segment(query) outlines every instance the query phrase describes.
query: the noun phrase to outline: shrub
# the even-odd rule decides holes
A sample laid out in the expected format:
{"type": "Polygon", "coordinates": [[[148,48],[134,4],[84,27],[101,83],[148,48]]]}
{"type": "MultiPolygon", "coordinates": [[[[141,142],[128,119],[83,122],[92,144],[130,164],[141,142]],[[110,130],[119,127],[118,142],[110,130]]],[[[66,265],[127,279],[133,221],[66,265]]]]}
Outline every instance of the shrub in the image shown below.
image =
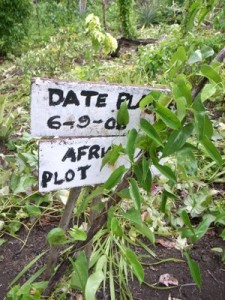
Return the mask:
{"type": "Polygon", "coordinates": [[[21,41],[27,33],[29,25],[28,21],[32,11],[32,2],[29,0],[0,0],[0,53],[5,54],[10,51],[15,51],[18,46],[21,42],[21,41]]]}

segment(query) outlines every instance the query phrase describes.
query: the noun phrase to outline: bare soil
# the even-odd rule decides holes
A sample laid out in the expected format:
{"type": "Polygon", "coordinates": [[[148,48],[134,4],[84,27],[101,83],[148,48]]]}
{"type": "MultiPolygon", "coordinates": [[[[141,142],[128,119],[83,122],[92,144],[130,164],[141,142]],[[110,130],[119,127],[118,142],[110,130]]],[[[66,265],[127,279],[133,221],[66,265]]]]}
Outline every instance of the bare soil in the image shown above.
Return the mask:
{"type": "MultiPolygon", "coordinates": [[[[212,229],[195,245],[191,252],[192,258],[198,262],[201,268],[202,284],[202,288],[200,291],[193,282],[189,269],[185,260],[182,256],[180,251],[173,248],[169,249],[157,244],[153,250],[157,255],[158,259],[174,258],[183,260],[183,262],[168,262],[152,265],[153,261],[148,260],[144,262],[151,264],[145,267],[145,281],[155,287],[150,287],[145,284],[140,285],[135,280],[130,282],[130,286],[134,299],[141,300],[175,300],[179,299],[184,300],[213,300],[211,299],[221,300],[225,300],[225,264],[222,263],[220,255],[212,251],[211,248],[216,247],[221,247],[225,250],[225,243],[219,237],[219,232],[212,229]],[[178,281],[179,285],[176,287],[170,286],[169,290],[163,285],[158,284],[160,275],[167,273],[173,275],[178,281]],[[164,288],[163,290],[157,288],[164,288]]],[[[4,245],[0,246],[0,300],[3,300],[6,295],[9,284],[22,269],[26,265],[39,254],[49,247],[46,242],[46,236],[48,232],[53,226],[45,226],[37,225],[32,231],[25,246],[21,252],[22,243],[20,240],[10,237],[4,237],[8,240],[4,245]]],[[[22,282],[25,281],[46,262],[47,257],[44,256],[41,260],[36,263],[22,278],[22,282]]],[[[99,292],[98,299],[110,300],[110,296],[106,293],[99,292]]],[[[27,234],[26,230],[22,230],[19,237],[24,240],[27,234]]],[[[135,250],[138,254],[143,253],[143,249],[137,248],[135,250]]]]}

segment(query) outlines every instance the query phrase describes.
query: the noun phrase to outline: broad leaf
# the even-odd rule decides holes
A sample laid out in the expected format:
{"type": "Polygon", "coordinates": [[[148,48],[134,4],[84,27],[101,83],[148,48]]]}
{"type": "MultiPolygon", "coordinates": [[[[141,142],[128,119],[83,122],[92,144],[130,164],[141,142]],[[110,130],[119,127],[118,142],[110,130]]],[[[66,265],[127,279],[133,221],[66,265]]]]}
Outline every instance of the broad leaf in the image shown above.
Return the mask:
{"type": "Polygon", "coordinates": [[[69,233],[71,237],[75,240],[84,241],[87,239],[87,233],[85,232],[81,229],[80,229],[76,226],[74,226],[70,231],[69,229],[69,233]]]}
{"type": "Polygon", "coordinates": [[[181,217],[184,223],[189,229],[193,234],[195,237],[195,232],[193,228],[189,217],[186,211],[184,209],[181,213],[181,217]]]}
{"type": "Polygon", "coordinates": [[[191,86],[190,82],[187,80],[185,76],[181,75],[177,77],[177,78],[174,85],[173,86],[173,90],[172,90],[174,98],[177,104],[178,104],[178,99],[184,97],[186,101],[185,102],[183,105],[185,105],[185,107],[189,107],[192,103],[191,86]]]}
{"type": "Polygon", "coordinates": [[[154,101],[154,98],[151,94],[150,92],[150,94],[141,99],[140,104],[139,102],[139,106],[142,110],[145,109],[146,106],[154,101]]]}
{"type": "Polygon", "coordinates": [[[202,284],[201,279],[200,269],[198,264],[192,259],[191,258],[189,253],[185,252],[184,254],[187,260],[190,271],[193,279],[197,285],[200,290],[202,284]]]}
{"type": "Polygon", "coordinates": [[[74,288],[80,289],[83,293],[85,291],[85,287],[87,282],[88,276],[88,262],[85,254],[83,250],[82,252],[79,253],[75,261],[71,261],[73,266],[73,271],[71,277],[71,286],[74,288]]]}
{"type": "Polygon", "coordinates": [[[125,173],[126,169],[124,166],[121,166],[117,168],[110,176],[104,184],[105,185],[103,185],[106,190],[110,190],[114,188],[121,180],[124,173],[125,173]]]}
{"type": "Polygon", "coordinates": [[[166,213],[166,206],[167,200],[168,198],[172,199],[176,199],[177,197],[177,196],[171,193],[166,190],[164,190],[162,194],[162,199],[160,207],[160,211],[163,211],[161,212],[166,213]]]}
{"type": "Polygon", "coordinates": [[[133,166],[136,177],[139,183],[142,187],[143,188],[149,193],[151,189],[152,181],[152,175],[149,167],[149,163],[144,157],[141,164],[134,164],[134,166],[133,166]],[[147,162],[147,166],[145,165],[145,161],[147,162]]]}
{"type": "Polygon", "coordinates": [[[122,237],[123,236],[123,232],[118,220],[116,217],[113,217],[111,220],[111,229],[112,233],[116,236],[122,237]]]}
{"type": "Polygon", "coordinates": [[[216,70],[211,67],[212,66],[206,65],[202,65],[201,68],[201,74],[210,80],[218,84],[222,82],[222,78],[221,77],[216,70]]]}
{"type": "Polygon", "coordinates": [[[201,93],[201,101],[203,102],[208,99],[212,97],[216,92],[217,91],[215,85],[215,84],[208,83],[210,84],[206,84],[203,89],[201,93]]]}
{"type": "Polygon", "coordinates": [[[113,144],[111,148],[105,155],[102,161],[101,169],[107,164],[111,165],[112,166],[114,165],[120,156],[120,155],[124,153],[124,149],[122,145],[121,144],[117,145],[113,144]]]}
{"type": "Polygon", "coordinates": [[[165,176],[174,184],[178,183],[177,182],[177,179],[175,174],[171,169],[170,167],[163,165],[157,164],[159,163],[154,162],[155,167],[165,176]]]}
{"type": "Polygon", "coordinates": [[[190,136],[194,128],[194,126],[192,123],[184,126],[182,129],[173,131],[171,135],[169,136],[168,141],[165,145],[164,149],[163,150],[163,156],[168,156],[176,152],[182,148],[186,142],[186,141],[190,136]]]}
{"type": "Polygon", "coordinates": [[[141,264],[138,259],[137,255],[130,249],[126,248],[124,252],[124,256],[125,256],[129,264],[132,271],[137,278],[140,284],[144,281],[144,270],[141,264]]]}
{"type": "Polygon", "coordinates": [[[209,138],[205,136],[205,137],[200,141],[201,143],[204,147],[209,156],[220,166],[223,164],[223,160],[219,152],[212,142],[208,139],[209,138]]]}
{"type": "Polygon", "coordinates": [[[140,211],[135,209],[136,208],[132,208],[130,209],[123,214],[124,217],[133,222],[138,224],[142,224],[141,218],[141,214],[140,211]]]}
{"type": "Polygon", "coordinates": [[[126,152],[130,160],[133,162],[134,158],[135,146],[136,139],[137,137],[137,133],[136,129],[131,129],[128,134],[127,137],[127,139],[126,152]]]}
{"type": "Polygon", "coordinates": [[[85,299],[92,300],[96,300],[96,299],[95,295],[99,288],[101,284],[105,277],[102,271],[97,271],[90,275],[87,281],[85,289],[85,299]]]}
{"type": "Polygon", "coordinates": [[[158,103],[156,103],[156,112],[165,124],[169,127],[173,129],[177,130],[181,128],[181,123],[179,119],[178,118],[175,113],[174,113],[169,109],[163,106],[158,103]]]}
{"type": "Polygon", "coordinates": [[[207,232],[209,227],[211,224],[211,223],[215,221],[216,217],[208,214],[206,216],[205,214],[203,221],[202,220],[200,224],[199,224],[195,230],[195,232],[197,239],[198,240],[203,237],[206,232],[207,232]]]}
{"type": "Polygon", "coordinates": [[[130,178],[129,182],[130,188],[130,195],[134,203],[134,205],[135,209],[140,211],[141,205],[141,196],[139,190],[139,188],[135,179],[131,178],[130,178]]]}
{"type": "Polygon", "coordinates": [[[138,232],[142,234],[142,235],[146,237],[150,240],[152,244],[155,244],[155,236],[153,232],[144,224],[143,223],[139,224],[135,223],[137,224],[134,224],[135,227],[138,232]]]}
{"type": "Polygon", "coordinates": [[[140,122],[140,126],[141,128],[145,133],[146,134],[154,141],[159,145],[163,145],[160,137],[157,132],[154,128],[147,120],[143,119],[141,119],[140,122]]]}
{"type": "Polygon", "coordinates": [[[117,124],[120,125],[127,125],[129,122],[129,114],[127,104],[126,102],[123,102],[120,107],[118,111],[117,118],[117,124]]]}
{"type": "Polygon", "coordinates": [[[53,229],[48,233],[47,238],[47,240],[50,245],[56,245],[63,244],[67,242],[67,237],[66,239],[65,231],[61,228],[58,227],[53,229]]]}

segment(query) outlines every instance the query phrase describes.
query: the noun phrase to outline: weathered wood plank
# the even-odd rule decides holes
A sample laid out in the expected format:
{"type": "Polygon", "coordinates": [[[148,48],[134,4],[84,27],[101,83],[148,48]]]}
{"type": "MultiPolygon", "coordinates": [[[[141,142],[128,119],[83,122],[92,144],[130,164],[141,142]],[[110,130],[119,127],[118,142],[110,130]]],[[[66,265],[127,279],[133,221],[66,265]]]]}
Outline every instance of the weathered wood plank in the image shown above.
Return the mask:
{"type": "Polygon", "coordinates": [[[139,109],[139,101],[146,95],[155,90],[169,93],[169,89],[163,89],[140,86],[104,84],[100,83],[83,82],[57,81],[49,79],[41,79],[37,78],[33,80],[31,88],[31,134],[34,136],[55,136],[60,137],[71,136],[75,137],[92,136],[107,136],[124,135],[130,128],[137,128],[141,117],[147,118],[152,123],[155,116],[147,114],[139,109]],[[116,123],[116,117],[120,106],[125,100],[128,105],[130,120],[129,124],[124,128],[119,127],[116,123]]]}
{"type": "Polygon", "coordinates": [[[130,165],[126,156],[122,155],[114,166],[105,165],[101,170],[102,159],[113,143],[117,145],[121,144],[125,146],[126,137],[122,136],[123,137],[105,137],[83,138],[78,138],[56,139],[39,141],[39,191],[44,192],[61,189],[98,184],[105,182],[115,168],[116,168],[120,165],[124,165],[129,168],[130,165]]]}

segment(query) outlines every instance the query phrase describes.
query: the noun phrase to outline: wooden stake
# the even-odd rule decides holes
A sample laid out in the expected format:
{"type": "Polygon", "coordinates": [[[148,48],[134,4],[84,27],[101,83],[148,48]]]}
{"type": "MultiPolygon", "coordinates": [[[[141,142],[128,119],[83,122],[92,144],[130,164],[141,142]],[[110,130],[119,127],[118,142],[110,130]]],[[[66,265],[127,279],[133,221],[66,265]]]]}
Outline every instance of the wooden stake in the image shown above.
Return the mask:
{"type": "MultiPolygon", "coordinates": [[[[81,191],[81,190],[80,186],[79,188],[73,188],[70,190],[67,202],[62,216],[60,220],[59,227],[65,230],[67,229],[72,216],[76,201],[81,191]]],[[[51,276],[52,269],[55,265],[58,259],[58,257],[61,247],[61,245],[56,245],[51,247],[47,264],[47,267],[44,276],[44,280],[48,280],[51,276]]]]}

